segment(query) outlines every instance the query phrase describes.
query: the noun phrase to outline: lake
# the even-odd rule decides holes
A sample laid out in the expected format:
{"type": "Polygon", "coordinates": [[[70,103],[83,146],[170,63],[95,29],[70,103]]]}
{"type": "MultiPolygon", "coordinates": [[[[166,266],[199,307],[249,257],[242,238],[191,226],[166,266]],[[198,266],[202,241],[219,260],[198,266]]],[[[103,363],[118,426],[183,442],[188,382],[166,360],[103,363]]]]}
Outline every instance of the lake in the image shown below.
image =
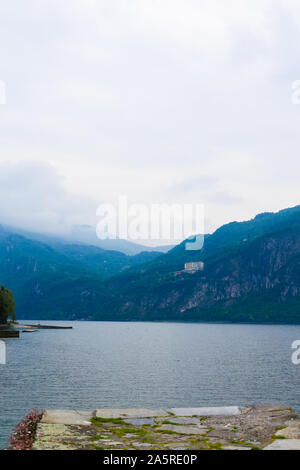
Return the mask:
{"type": "Polygon", "coordinates": [[[5,339],[7,350],[7,365],[0,365],[0,449],[7,445],[9,435],[14,425],[32,408],[73,409],[160,407],[189,407],[251,404],[255,403],[282,402],[289,404],[300,413],[300,366],[293,365],[291,359],[291,343],[300,337],[300,326],[219,324],[163,323],[75,322],[45,322],[49,324],[73,326],[73,330],[41,330],[36,333],[21,334],[19,339],[5,339]]]}

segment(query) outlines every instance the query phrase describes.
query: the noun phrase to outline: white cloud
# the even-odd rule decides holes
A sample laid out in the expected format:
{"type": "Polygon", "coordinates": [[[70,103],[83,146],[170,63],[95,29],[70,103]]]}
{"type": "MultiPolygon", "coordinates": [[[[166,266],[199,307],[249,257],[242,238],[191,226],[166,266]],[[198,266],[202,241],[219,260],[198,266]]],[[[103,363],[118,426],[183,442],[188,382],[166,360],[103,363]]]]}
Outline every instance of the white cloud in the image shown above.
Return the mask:
{"type": "Polygon", "coordinates": [[[0,158],[2,177],[13,185],[4,185],[7,204],[0,208],[0,216],[7,217],[11,208],[15,218],[34,226],[49,219],[53,225],[70,224],[76,211],[81,223],[93,220],[96,206],[104,200],[114,199],[120,194],[126,194],[134,202],[192,202],[205,204],[210,230],[229,220],[247,218],[262,210],[275,210],[298,203],[299,144],[300,106],[291,106],[291,83],[300,78],[298,59],[300,50],[300,3],[292,0],[147,0],[67,0],[61,1],[13,0],[0,5],[0,42],[1,52],[0,79],[6,82],[6,105],[0,107],[0,158]],[[47,184],[47,171],[52,190],[51,200],[33,175],[42,174],[47,184]]]}
{"type": "Polygon", "coordinates": [[[94,202],[85,197],[80,197],[67,192],[64,187],[63,177],[59,175],[54,167],[44,162],[30,161],[22,161],[18,163],[0,162],[0,199],[2,203],[0,207],[0,219],[1,223],[15,226],[27,229],[35,229],[36,231],[63,234],[69,232],[70,228],[73,224],[86,222],[95,223],[95,218],[90,209],[94,202]]]}

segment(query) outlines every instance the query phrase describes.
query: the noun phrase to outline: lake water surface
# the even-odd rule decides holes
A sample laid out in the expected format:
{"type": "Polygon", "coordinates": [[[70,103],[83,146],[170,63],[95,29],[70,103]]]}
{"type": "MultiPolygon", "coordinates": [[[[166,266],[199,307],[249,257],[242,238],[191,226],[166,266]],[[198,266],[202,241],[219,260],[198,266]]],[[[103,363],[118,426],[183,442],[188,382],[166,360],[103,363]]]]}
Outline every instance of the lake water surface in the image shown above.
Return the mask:
{"type": "Polygon", "coordinates": [[[5,339],[7,350],[7,365],[0,365],[0,448],[6,447],[11,429],[29,409],[35,408],[91,410],[97,408],[173,407],[187,407],[233,405],[243,405],[255,403],[284,402],[289,404],[300,413],[300,367],[291,363],[291,343],[300,337],[300,326],[154,323],[76,322],[46,322],[50,324],[72,325],[74,330],[42,330],[36,333],[21,334],[20,339],[5,339]]]}

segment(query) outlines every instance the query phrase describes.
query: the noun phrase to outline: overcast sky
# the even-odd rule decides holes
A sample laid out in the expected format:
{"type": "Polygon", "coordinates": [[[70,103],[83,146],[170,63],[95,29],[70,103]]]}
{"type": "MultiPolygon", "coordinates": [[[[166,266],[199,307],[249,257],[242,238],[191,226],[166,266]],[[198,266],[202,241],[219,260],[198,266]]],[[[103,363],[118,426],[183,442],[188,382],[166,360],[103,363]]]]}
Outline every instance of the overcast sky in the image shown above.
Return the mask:
{"type": "Polygon", "coordinates": [[[299,204],[300,142],[300,107],[292,104],[292,83],[300,78],[300,0],[25,0],[0,0],[0,79],[6,83],[6,105],[0,105],[0,221],[37,230],[63,231],[73,224],[97,224],[96,209],[100,203],[114,202],[119,194],[126,195],[132,203],[204,203],[206,217],[206,233],[226,222],[248,219],[263,211],[274,211],[299,204]]]}

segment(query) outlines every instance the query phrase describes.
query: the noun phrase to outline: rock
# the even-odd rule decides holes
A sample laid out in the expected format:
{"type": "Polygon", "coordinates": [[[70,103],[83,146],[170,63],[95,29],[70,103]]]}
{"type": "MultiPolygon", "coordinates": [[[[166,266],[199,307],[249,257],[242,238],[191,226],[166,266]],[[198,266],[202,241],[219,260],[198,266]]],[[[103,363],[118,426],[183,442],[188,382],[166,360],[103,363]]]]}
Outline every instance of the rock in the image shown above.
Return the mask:
{"type": "Polygon", "coordinates": [[[264,448],[263,450],[300,450],[300,439],[277,439],[271,444],[264,448]]]}
{"type": "Polygon", "coordinates": [[[167,416],[167,412],[163,410],[159,409],[103,409],[97,409],[95,415],[96,417],[109,418],[143,418],[154,417],[167,416]]]}
{"type": "Polygon", "coordinates": [[[173,423],[181,425],[199,425],[200,423],[201,422],[199,417],[195,418],[189,417],[180,417],[170,416],[167,420],[173,423]]]}
{"type": "Polygon", "coordinates": [[[123,446],[124,444],[124,442],[123,441],[111,440],[104,440],[106,441],[101,441],[102,446],[104,443],[105,445],[106,446],[123,446]]]}
{"type": "Polygon", "coordinates": [[[285,420],[298,419],[299,417],[291,407],[284,405],[256,405],[252,408],[254,409],[256,413],[268,414],[268,416],[272,417],[272,419],[276,418],[280,420],[285,419],[285,420]]]}
{"type": "Polygon", "coordinates": [[[125,422],[131,424],[135,426],[140,426],[148,424],[150,425],[154,425],[155,423],[155,422],[154,418],[134,418],[130,419],[124,419],[125,422]]]}
{"type": "Polygon", "coordinates": [[[241,446],[237,446],[231,445],[233,446],[226,446],[222,447],[222,450],[234,450],[243,451],[247,451],[251,450],[251,447],[241,446]]]}
{"type": "Polygon", "coordinates": [[[69,410],[49,410],[44,412],[43,417],[41,421],[43,423],[49,424],[82,425],[90,425],[90,419],[94,413],[91,411],[86,411],[88,412],[83,411],[69,410]]]}
{"type": "Polygon", "coordinates": [[[57,424],[39,423],[37,428],[36,437],[37,438],[43,438],[45,439],[46,437],[51,439],[54,438],[67,435],[69,436],[71,435],[68,431],[68,429],[66,425],[62,424],[57,424]]]}
{"type": "Polygon", "coordinates": [[[53,424],[39,423],[37,428],[36,437],[33,448],[35,450],[51,450],[55,449],[60,450],[74,450],[78,445],[78,441],[81,441],[81,445],[83,445],[83,441],[86,440],[86,436],[78,436],[70,430],[68,426],[63,424],[53,424]],[[72,440],[75,438],[75,441],[72,440]]]}
{"type": "Polygon", "coordinates": [[[264,449],[300,450],[300,418],[293,419],[294,411],[287,406],[265,405],[261,406],[205,408],[187,408],[171,409],[172,415],[165,410],[135,409],[99,410],[95,411],[57,410],[45,412],[42,420],[38,425],[35,442],[34,449],[45,450],[60,450],[77,449],[88,450],[105,448],[114,449],[176,449],[183,450],[191,448],[211,450],[215,449],[234,450],[249,450],[253,447],[262,448],[267,442],[271,442],[275,432],[278,438],[264,449]],[[96,415],[107,419],[95,426],[90,421],[90,417],[96,415]],[[126,422],[126,426],[114,421],[111,418],[121,418],[126,422]],[[141,429],[145,429],[145,433],[140,433],[141,429]],[[206,416],[202,421],[200,416],[206,416]],[[145,423],[150,426],[144,428],[145,423]],[[154,423],[159,426],[152,427],[154,423]],[[179,416],[173,413],[178,412],[179,416]]]}
{"type": "Polygon", "coordinates": [[[283,436],[287,439],[300,439],[300,420],[296,420],[294,421],[289,422],[291,423],[286,423],[288,424],[286,428],[279,430],[274,434],[277,436],[283,436]]]}
{"type": "Polygon", "coordinates": [[[139,442],[140,441],[133,441],[131,444],[132,446],[142,448],[150,448],[154,446],[155,444],[139,442]]]}
{"type": "Polygon", "coordinates": [[[202,416],[228,416],[237,415],[241,414],[241,409],[237,406],[230,406],[226,407],[211,407],[189,408],[173,408],[166,410],[179,416],[195,416],[193,415],[202,416]]]}
{"type": "Polygon", "coordinates": [[[160,427],[156,429],[157,432],[166,430],[167,431],[176,432],[174,433],[181,434],[196,435],[201,435],[207,432],[209,429],[203,426],[204,427],[197,426],[177,425],[176,425],[165,424],[160,426],[160,427]]]}

